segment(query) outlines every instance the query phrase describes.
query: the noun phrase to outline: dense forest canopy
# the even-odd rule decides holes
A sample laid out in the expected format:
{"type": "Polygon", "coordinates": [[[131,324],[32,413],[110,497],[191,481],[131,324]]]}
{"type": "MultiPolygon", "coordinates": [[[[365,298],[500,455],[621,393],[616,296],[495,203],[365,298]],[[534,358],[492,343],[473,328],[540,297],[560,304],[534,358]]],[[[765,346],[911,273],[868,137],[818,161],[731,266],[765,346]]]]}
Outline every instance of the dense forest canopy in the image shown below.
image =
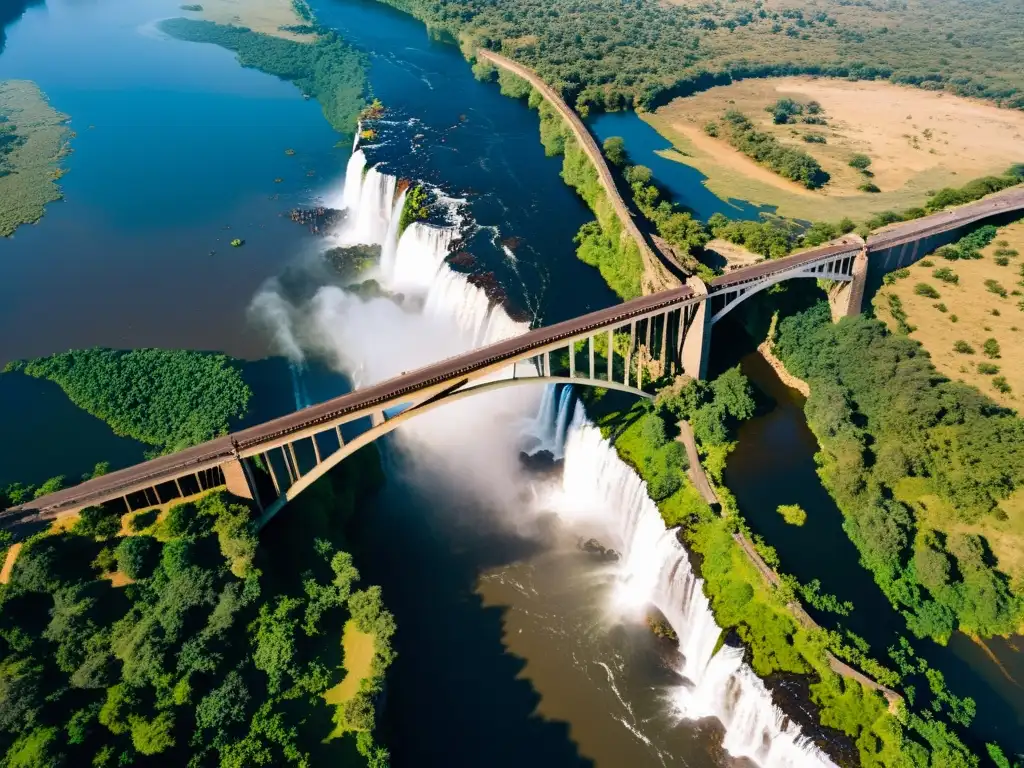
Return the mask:
{"type": "Polygon", "coordinates": [[[395,621],[382,605],[380,587],[358,588],[359,573],[350,554],[339,549],[340,525],[380,479],[375,455],[356,455],[335,486],[326,478],[300,503],[304,526],[274,537],[274,553],[261,548],[253,509],[220,492],[177,506],[158,519],[155,511],[137,515],[126,529],[117,513],[99,507],[86,509],[71,529],[40,534],[25,542],[0,593],[0,761],[3,766],[128,766],[133,765],[306,766],[317,764],[387,766],[388,754],[373,741],[374,711],[386,668],[394,656],[390,643],[395,621]],[[344,676],[338,655],[346,621],[374,639],[374,656],[368,676],[335,712],[322,695],[344,676]],[[347,743],[326,741],[334,726],[339,726],[347,743]],[[293,558],[279,556],[290,547],[303,547],[293,558]]]}
{"type": "Polygon", "coordinates": [[[243,379],[238,361],[221,354],[182,350],[142,349],[126,351],[95,348],[71,351],[29,361],[15,361],[5,369],[56,382],[77,406],[108,423],[116,434],[132,437],[167,452],[179,450],[226,433],[232,422],[245,414],[252,393],[243,379]]]}
{"type": "Polygon", "coordinates": [[[805,412],[822,448],[819,457],[821,478],[844,513],[846,530],[889,601],[903,610],[913,633],[944,641],[956,629],[986,636],[1015,632],[1024,617],[1024,584],[1013,584],[996,568],[985,537],[971,531],[989,516],[1004,520],[1008,513],[1003,503],[1024,485],[1024,421],[965,384],[950,381],[939,375],[918,343],[903,335],[889,333],[880,321],[862,316],[832,324],[826,304],[780,322],[776,349],[790,372],[808,381],[812,392],[805,412]]]}
{"type": "Polygon", "coordinates": [[[572,103],[610,109],[656,107],[674,97],[736,78],[804,73],[863,78],[881,78],[967,96],[980,96],[1013,108],[1024,108],[1024,69],[1019,52],[1024,44],[1024,6],[1014,0],[786,0],[686,1],[673,4],[655,0],[445,0],[385,0],[435,26],[445,28],[469,42],[498,50],[533,68],[572,103]]]}

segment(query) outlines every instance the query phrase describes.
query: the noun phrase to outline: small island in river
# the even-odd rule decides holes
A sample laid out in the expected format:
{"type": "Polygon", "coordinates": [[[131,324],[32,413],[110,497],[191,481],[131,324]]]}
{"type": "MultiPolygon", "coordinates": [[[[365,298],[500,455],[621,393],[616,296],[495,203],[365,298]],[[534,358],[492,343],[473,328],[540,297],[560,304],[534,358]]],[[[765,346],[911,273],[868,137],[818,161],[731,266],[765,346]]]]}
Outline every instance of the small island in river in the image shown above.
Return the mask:
{"type": "Polygon", "coordinates": [[[11,236],[19,225],[37,222],[43,215],[45,205],[63,197],[57,181],[63,173],[58,163],[68,152],[68,116],[53,109],[42,92],[34,82],[22,80],[0,81],[0,236],[11,236]]]}

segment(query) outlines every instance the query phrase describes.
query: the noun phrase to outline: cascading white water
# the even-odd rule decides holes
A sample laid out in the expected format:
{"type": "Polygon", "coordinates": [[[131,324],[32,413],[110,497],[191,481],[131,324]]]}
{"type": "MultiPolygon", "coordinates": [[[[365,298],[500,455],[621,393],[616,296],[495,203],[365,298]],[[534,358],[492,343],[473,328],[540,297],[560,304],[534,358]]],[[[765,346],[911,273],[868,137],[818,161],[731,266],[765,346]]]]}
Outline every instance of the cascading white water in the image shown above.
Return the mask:
{"type": "Polygon", "coordinates": [[[424,313],[434,318],[450,318],[454,320],[468,345],[475,347],[509,338],[527,331],[530,324],[512,320],[502,306],[493,306],[483,290],[471,284],[467,277],[450,269],[445,260],[458,233],[455,228],[433,226],[418,222],[411,223],[398,238],[397,229],[405,199],[405,191],[396,196],[397,179],[374,166],[364,173],[365,157],[360,149],[350,159],[346,174],[343,196],[349,217],[336,236],[341,243],[379,245],[382,249],[380,272],[381,282],[393,292],[424,297],[424,313]]]}
{"type": "Polygon", "coordinates": [[[407,190],[403,189],[396,199],[390,216],[389,225],[382,246],[380,268],[382,274],[387,275],[393,274],[397,256],[398,236],[398,231],[405,202],[407,190]]]}
{"type": "Polygon", "coordinates": [[[742,650],[726,646],[713,653],[721,633],[703,593],[701,580],[695,575],[674,530],[667,530],[656,506],[647,495],[646,484],[621,459],[596,427],[586,421],[582,408],[578,407],[566,440],[560,512],[608,525],[622,553],[621,574],[614,598],[619,609],[640,611],[652,603],[661,611],[677,635],[683,660],[678,673],[688,682],[672,692],[671,700],[683,718],[717,717],[727,729],[723,745],[733,756],[749,758],[764,768],[834,768],[834,764],[801,733],[774,704],[763,682],[742,662],[742,650]]]}
{"type": "Polygon", "coordinates": [[[564,457],[566,439],[567,439],[570,414],[574,401],[572,385],[563,386],[559,399],[555,428],[553,446],[553,454],[555,459],[560,459],[564,457]]]}
{"type": "Polygon", "coordinates": [[[325,201],[328,207],[353,211],[358,207],[361,195],[363,179],[363,173],[366,163],[365,154],[360,150],[354,151],[347,164],[343,188],[340,198],[336,195],[330,197],[325,201]]]}
{"type": "MultiPolygon", "coordinates": [[[[363,174],[357,203],[347,205],[350,215],[338,233],[339,240],[346,245],[382,245],[388,233],[394,207],[396,180],[394,176],[382,173],[374,166],[363,174]]],[[[348,178],[346,177],[346,199],[348,196],[348,178]]]]}
{"type": "MultiPolygon", "coordinates": [[[[428,226],[420,222],[413,222],[406,228],[397,244],[394,260],[391,264],[382,261],[382,270],[384,278],[394,290],[419,293],[427,293],[435,282],[451,249],[451,244],[456,234],[452,228],[428,226]]],[[[444,271],[451,273],[450,268],[444,271]]]]}

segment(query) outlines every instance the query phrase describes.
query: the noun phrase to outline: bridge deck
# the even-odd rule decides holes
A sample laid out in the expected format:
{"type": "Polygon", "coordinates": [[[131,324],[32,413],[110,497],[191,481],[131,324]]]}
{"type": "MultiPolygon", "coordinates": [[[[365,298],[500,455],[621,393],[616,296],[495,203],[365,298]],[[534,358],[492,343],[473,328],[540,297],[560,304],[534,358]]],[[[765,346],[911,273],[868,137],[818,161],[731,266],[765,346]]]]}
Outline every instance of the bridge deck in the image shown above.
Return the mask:
{"type": "MultiPolygon", "coordinates": [[[[262,445],[377,406],[394,405],[400,397],[450,382],[455,387],[463,378],[506,361],[510,364],[552,344],[661,311],[704,300],[688,287],[679,287],[624,303],[456,356],[352,393],[206,443],[97,478],[0,513],[0,526],[49,511],[78,508],[136,490],[140,484],[158,485],[185,474],[220,465],[236,455],[237,449],[251,453],[262,445]]],[[[957,228],[993,215],[1024,209],[1024,187],[1017,187],[959,208],[895,226],[870,236],[867,243],[869,250],[877,250],[957,228]]],[[[827,257],[863,247],[861,239],[851,235],[821,247],[776,260],[766,261],[713,279],[708,295],[827,257]]]]}
{"type": "Polygon", "coordinates": [[[461,378],[508,360],[510,365],[513,360],[558,341],[567,340],[586,332],[607,327],[663,309],[674,308],[681,302],[695,298],[692,290],[686,286],[639,298],[551,326],[542,328],[441,361],[383,382],[167,456],[163,456],[83,483],[0,513],[0,523],[27,513],[82,506],[132,490],[144,481],[153,485],[171,481],[174,477],[220,463],[233,456],[235,449],[243,450],[256,448],[263,444],[351,414],[360,413],[379,405],[394,404],[396,398],[445,382],[457,383],[461,378]]]}

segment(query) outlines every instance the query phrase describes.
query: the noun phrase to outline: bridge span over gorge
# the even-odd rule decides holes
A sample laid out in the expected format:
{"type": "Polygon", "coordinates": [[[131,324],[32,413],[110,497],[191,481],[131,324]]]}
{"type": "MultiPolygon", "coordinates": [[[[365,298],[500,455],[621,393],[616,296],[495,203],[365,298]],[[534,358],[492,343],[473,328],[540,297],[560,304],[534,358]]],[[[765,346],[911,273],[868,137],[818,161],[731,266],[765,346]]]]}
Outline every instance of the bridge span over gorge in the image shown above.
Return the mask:
{"type": "Polygon", "coordinates": [[[130,511],[157,506],[222,485],[237,496],[253,500],[266,520],[346,457],[425,411],[483,392],[528,383],[571,383],[626,391],[649,398],[644,389],[653,375],[681,373],[704,377],[713,326],[744,300],[781,281],[797,278],[833,280],[830,296],[834,318],[860,313],[870,259],[883,259],[885,271],[915,261],[923,241],[993,217],[1024,211],[1024,188],[1018,187],[962,207],[881,230],[866,240],[852,234],[807,251],[727,273],[706,284],[693,276],[681,287],[649,295],[483,347],[279,418],[49,494],[0,513],[0,527],[23,533],[59,516],[104,503],[120,503],[130,511]]]}

